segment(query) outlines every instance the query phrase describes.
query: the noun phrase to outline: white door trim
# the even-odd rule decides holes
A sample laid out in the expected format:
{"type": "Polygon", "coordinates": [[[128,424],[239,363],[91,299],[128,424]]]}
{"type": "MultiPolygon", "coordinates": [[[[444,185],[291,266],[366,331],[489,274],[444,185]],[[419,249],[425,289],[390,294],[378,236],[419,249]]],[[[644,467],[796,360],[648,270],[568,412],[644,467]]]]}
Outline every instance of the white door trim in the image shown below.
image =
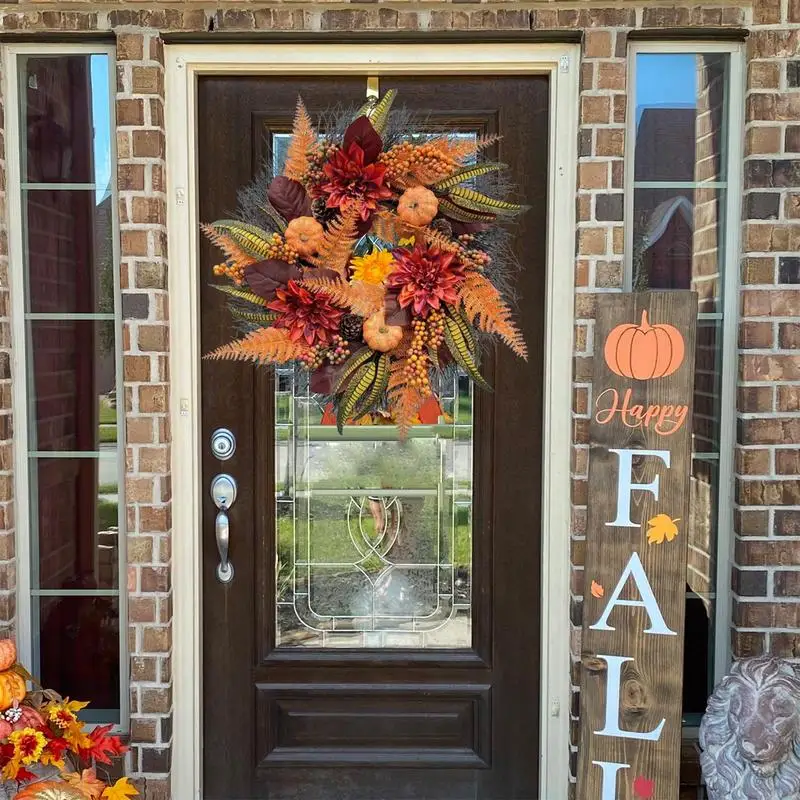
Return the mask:
{"type": "Polygon", "coordinates": [[[551,82],[546,323],[543,470],[540,753],[540,799],[566,798],[568,783],[570,682],[569,635],[569,544],[570,522],[571,372],[573,329],[573,296],[579,45],[559,44],[416,44],[388,45],[283,44],[279,45],[169,45],[166,49],[166,102],[171,380],[174,605],[173,658],[174,694],[174,736],[172,766],[172,797],[202,798],[202,732],[201,503],[201,452],[206,443],[200,441],[199,326],[199,291],[196,130],[203,120],[197,120],[196,81],[201,74],[385,74],[548,74],[551,82]]]}

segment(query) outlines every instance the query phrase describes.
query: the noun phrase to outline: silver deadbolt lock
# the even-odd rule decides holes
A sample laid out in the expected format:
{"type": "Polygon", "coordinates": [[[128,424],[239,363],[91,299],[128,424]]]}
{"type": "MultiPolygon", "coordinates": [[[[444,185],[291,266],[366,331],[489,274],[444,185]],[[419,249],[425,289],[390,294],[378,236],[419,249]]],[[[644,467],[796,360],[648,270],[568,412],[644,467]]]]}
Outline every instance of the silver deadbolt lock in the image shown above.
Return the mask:
{"type": "Polygon", "coordinates": [[[211,449],[214,456],[221,461],[225,461],[229,459],[234,455],[236,448],[236,440],[234,435],[228,428],[218,428],[212,433],[211,440],[211,449]]]}

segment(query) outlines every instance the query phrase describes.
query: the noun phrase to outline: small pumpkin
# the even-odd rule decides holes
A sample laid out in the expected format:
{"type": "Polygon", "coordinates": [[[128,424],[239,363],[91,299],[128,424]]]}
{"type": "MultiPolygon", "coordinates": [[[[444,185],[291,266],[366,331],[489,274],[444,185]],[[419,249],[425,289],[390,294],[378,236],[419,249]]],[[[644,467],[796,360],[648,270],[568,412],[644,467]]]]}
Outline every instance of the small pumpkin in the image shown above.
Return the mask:
{"type": "Polygon", "coordinates": [[[2,639],[0,642],[0,671],[7,670],[16,662],[17,654],[15,643],[13,639],[2,639]]]}
{"type": "Polygon", "coordinates": [[[388,352],[396,348],[400,343],[403,337],[403,326],[388,325],[385,321],[385,315],[383,309],[372,315],[364,321],[362,336],[366,344],[374,350],[381,352],[388,352]]]}
{"type": "Polygon", "coordinates": [[[60,780],[49,780],[32,783],[25,786],[14,796],[14,800],[85,800],[86,796],[82,791],[60,780]]]}
{"type": "Polygon", "coordinates": [[[649,324],[647,310],[643,310],[640,325],[623,323],[612,329],[607,338],[604,347],[604,356],[609,369],[619,376],[640,380],[646,380],[664,377],[673,373],[682,363],[686,351],[683,336],[676,327],[666,324],[649,324]]]}
{"type": "Polygon", "coordinates": [[[294,219],[289,222],[285,231],[284,236],[287,245],[297,252],[301,256],[310,256],[317,252],[322,242],[324,234],[324,228],[317,220],[309,216],[302,216],[294,219]]]}
{"type": "Polygon", "coordinates": [[[19,675],[12,671],[0,672],[0,711],[4,711],[12,706],[15,701],[20,702],[26,697],[26,687],[24,679],[19,675]]]}
{"type": "Polygon", "coordinates": [[[436,216],[438,212],[439,204],[435,194],[430,190],[421,186],[408,188],[399,199],[397,209],[397,215],[402,221],[417,227],[428,225],[436,216]]]}

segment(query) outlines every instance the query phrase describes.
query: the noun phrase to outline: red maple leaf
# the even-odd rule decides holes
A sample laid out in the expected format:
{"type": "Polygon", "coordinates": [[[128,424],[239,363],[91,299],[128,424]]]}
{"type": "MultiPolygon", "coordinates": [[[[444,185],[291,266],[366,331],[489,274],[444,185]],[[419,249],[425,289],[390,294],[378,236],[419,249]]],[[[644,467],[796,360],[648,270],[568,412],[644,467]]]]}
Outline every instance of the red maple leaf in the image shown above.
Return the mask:
{"type": "Polygon", "coordinates": [[[112,763],[109,756],[118,756],[125,752],[126,749],[118,736],[107,734],[114,726],[110,724],[105,726],[99,726],[91,731],[88,735],[92,743],[91,747],[80,750],[80,758],[87,762],[93,759],[101,763],[108,764],[112,763]]]}
{"type": "Polygon", "coordinates": [[[655,780],[645,778],[644,776],[637,776],[633,782],[633,789],[635,797],[640,798],[643,800],[649,800],[653,797],[655,780]]]}

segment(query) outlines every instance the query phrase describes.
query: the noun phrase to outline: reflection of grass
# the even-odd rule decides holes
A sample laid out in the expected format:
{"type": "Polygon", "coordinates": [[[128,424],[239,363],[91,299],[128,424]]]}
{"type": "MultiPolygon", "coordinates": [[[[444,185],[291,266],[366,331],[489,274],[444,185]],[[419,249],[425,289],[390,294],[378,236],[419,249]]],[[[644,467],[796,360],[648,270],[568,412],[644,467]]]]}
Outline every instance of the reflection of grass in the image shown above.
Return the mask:
{"type": "Polygon", "coordinates": [[[105,531],[118,526],[118,504],[101,500],[98,504],[98,530],[105,531]]]}
{"type": "Polygon", "coordinates": [[[101,425],[99,429],[99,443],[117,443],[117,429],[116,425],[101,425]]]}
{"type": "Polygon", "coordinates": [[[100,484],[98,487],[98,494],[118,494],[118,485],[115,483],[108,483],[106,484],[100,484]]]}
{"type": "Polygon", "coordinates": [[[116,424],[117,420],[117,411],[104,396],[100,400],[99,421],[101,425],[108,424],[116,424]]]}

